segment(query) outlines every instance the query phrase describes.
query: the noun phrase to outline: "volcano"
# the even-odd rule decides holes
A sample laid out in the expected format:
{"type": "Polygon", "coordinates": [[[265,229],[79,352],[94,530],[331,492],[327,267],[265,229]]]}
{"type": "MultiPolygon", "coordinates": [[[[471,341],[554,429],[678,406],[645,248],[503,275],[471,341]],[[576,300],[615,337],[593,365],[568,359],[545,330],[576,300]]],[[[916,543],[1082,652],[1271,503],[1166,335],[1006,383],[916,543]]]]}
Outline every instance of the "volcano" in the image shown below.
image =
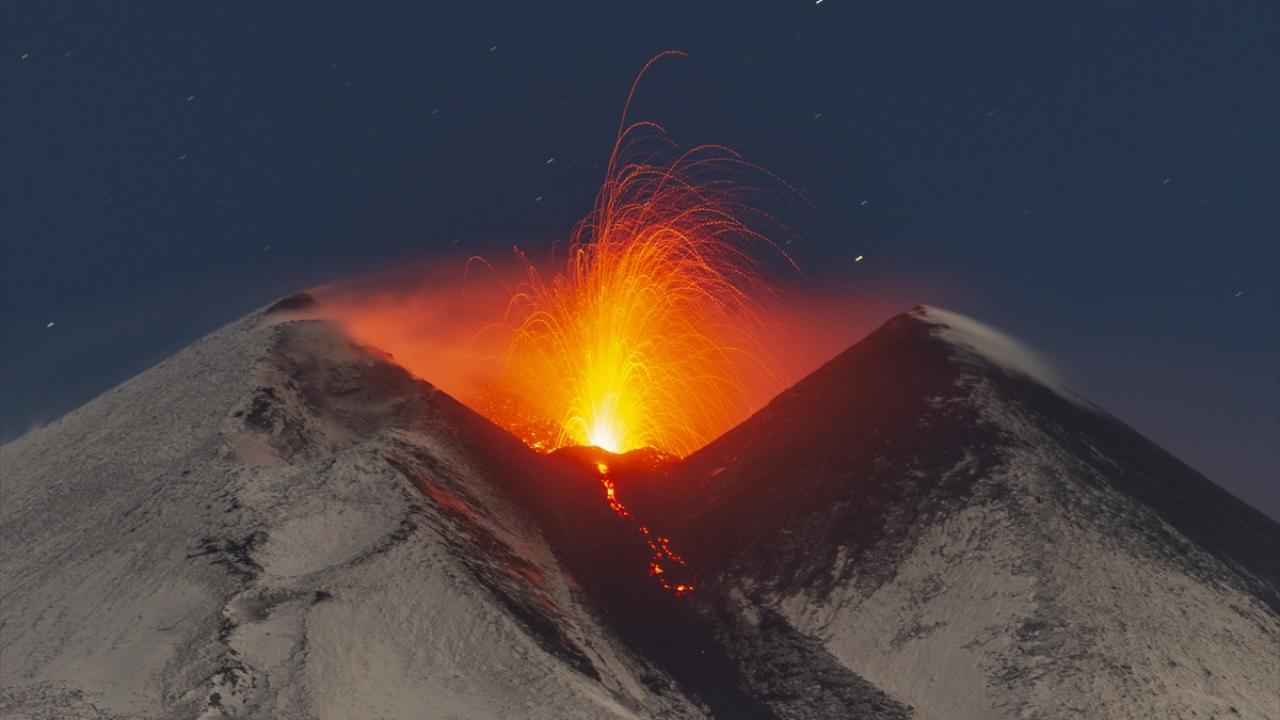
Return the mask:
{"type": "Polygon", "coordinates": [[[0,447],[0,712],[4,717],[185,718],[993,718],[1280,717],[1280,527],[1076,394],[1018,343],[966,317],[928,307],[900,315],[787,391],[742,424],[683,460],[640,449],[621,456],[586,447],[542,454],[326,321],[297,319],[312,299],[299,294],[233,323],[61,419],[0,447]],[[694,589],[678,594],[653,576],[659,560],[694,589]]]}

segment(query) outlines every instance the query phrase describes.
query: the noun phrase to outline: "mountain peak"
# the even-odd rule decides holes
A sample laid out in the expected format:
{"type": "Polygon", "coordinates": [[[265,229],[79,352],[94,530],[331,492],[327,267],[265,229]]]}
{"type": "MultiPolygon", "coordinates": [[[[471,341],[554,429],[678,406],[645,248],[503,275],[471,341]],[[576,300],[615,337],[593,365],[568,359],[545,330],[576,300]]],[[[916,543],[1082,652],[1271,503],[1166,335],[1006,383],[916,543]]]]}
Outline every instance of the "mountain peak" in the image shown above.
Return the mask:
{"type": "Polygon", "coordinates": [[[678,518],[672,532],[709,592],[740,598],[749,606],[774,608],[801,633],[819,637],[841,663],[913,707],[920,717],[986,717],[1029,714],[1041,697],[1075,698],[1082,717],[1121,717],[1125,707],[1173,718],[1229,712],[1238,702],[1260,708],[1274,702],[1274,639],[1280,632],[1280,527],[1108,414],[1080,400],[1027,347],[978,322],[948,311],[922,307],[895,317],[776,398],[761,411],[649,484],[632,483],[643,498],[631,504],[678,518]],[[1199,698],[1165,696],[1170,672],[1199,698]],[[1092,689],[1085,699],[1073,693],[1084,682],[1092,689]],[[1264,672],[1252,658],[1270,656],[1264,672]]]}
{"type": "Polygon", "coordinates": [[[918,306],[904,316],[932,327],[933,336],[951,345],[960,356],[971,360],[980,359],[1007,372],[1023,375],[1057,392],[1064,397],[1075,402],[1083,402],[1074,391],[1070,389],[1049,361],[1029,346],[999,330],[974,319],[955,312],[931,306],[918,306]]]}

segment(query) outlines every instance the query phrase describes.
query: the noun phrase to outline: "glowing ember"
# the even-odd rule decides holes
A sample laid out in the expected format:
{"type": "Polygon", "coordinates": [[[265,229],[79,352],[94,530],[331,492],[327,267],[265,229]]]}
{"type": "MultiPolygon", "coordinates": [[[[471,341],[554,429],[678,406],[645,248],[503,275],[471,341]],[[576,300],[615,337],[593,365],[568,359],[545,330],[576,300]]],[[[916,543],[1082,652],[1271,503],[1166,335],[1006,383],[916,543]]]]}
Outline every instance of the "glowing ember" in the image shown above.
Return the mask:
{"type": "Polygon", "coordinates": [[[733,179],[745,172],[763,173],[723,146],[700,146],[681,152],[664,136],[662,128],[647,120],[628,124],[627,115],[637,85],[651,65],[669,52],[654,57],[632,84],[604,181],[591,214],[577,225],[553,276],[548,281],[520,254],[527,278],[513,293],[504,324],[512,330],[497,394],[506,399],[507,409],[486,411],[537,448],[549,450],[570,445],[593,445],[617,453],[648,446],[685,456],[728,428],[749,410],[743,372],[768,367],[758,345],[758,298],[767,290],[757,249],[769,250],[790,263],[790,258],[751,226],[772,220],[746,202],[747,188],[733,179]]]}

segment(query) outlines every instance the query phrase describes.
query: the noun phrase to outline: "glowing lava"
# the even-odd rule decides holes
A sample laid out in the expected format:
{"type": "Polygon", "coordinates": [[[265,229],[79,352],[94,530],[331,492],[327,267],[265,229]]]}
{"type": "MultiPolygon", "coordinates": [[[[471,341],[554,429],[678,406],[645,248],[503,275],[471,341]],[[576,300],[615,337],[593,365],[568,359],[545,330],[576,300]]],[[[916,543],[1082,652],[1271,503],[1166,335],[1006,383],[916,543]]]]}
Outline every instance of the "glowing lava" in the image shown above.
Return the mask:
{"type": "Polygon", "coordinates": [[[509,407],[505,411],[489,412],[535,447],[548,450],[571,445],[593,445],[615,453],[651,446],[682,457],[705,444],[749,411],[744,374],[768,372],[758,341],[759,300],[768,291],[760,249],[791,264],[790,258],[755,228],[773,220],[750,203],[751,188],[736,180],[745,173],[764,173],[725,147],[704,145],[681,151],[665,136],[661,127],[650,121],[628,122],[627,115],[639,81],[654,62],[677,51],[653,57],[631,86],[604,180],[591,213],[578,224],[548,280],[521,254],[526,280],[514,290],[503,326],[511,330],[498,391],[509,407]]]}
{"type": "MultiPolygon", "coordinates": [[[[648,573],[665,589],[678,596],[692,593],[696,587],[696,579],[695,575],[684,559],[670,548],[670,539],[653,533],[647,526],[636,523],[636,527],[645,539],[652,552],[648,573]]],[[[597,467],[605,493],[606,500],[613,512],[621,518],[635,522],[630,512],[618,498],[616,485],[609,471],[607,464],[598,462],[597,467]]]]}
{"type": "MultiPolygon", "coordinates": [[[[789,186],[720,145],[678,148],[653,121],[627,119],[639,82],[658,59],[683,53],[670,51],[650,59],[630,87],[601,187],[589,214],[575,226],[566,245],[553,254],[550,272],[542,273],[517,249],[522,283],[496,296],[496,306],[478,305],[448,281],[404,296],[381,288],[347,290],[322,305],[359,340],[385,350],[420,377],[459,389],[481,412],[537,449],[549,452],[567,446],[595,446],[616,455],[647,447],[683,458],[730,428],[781,385],[770,348],[782,346],[776,303],[765,312],[763,302],[776,297],[768,278],[770,265],[796,267],[792,259],[761,230],[781,227],[763,208],[800,198],[789,186]],[[475,314],[503,319],[472,335],[471,344],[500,342],[497,352],[443,352],[456,346],[455,335],[475,314]],[[501,365],[494,376],[487,361],[496,355],[501,365]]],[[[675,596],[694,592],[696,577],[668,540],[640,522],[619,499],[611,470],[603,461],[595,466],[610,510],[641,533],[651,551],[647,572],[675,596]]]]}

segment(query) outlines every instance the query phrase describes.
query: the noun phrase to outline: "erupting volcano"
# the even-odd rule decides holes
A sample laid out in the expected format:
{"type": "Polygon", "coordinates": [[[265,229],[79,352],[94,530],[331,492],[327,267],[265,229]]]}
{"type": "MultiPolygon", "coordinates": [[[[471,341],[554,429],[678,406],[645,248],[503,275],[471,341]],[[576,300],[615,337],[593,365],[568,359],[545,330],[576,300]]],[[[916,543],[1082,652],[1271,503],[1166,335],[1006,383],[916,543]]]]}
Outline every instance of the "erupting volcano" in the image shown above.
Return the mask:
{"type": "Polygon", "coordinates": [[[1273,240],[1280,211],[1280,3],[1124,4],[801,2],[540,5],[526,2],[162,3],[0,2],[0,694],[0,720],[1280,720],[1280,245],[1273,240]],[[1222,487],[1119,418],[1145,426],[1227,481],[1222,487]]]}
{"type": "MultiPolygon", "coordinates": [[[[794,268],[791,258],[757,228],[772,220],[751,201],[751,185],[739,181],[744,173],[769,175],[724,146],[703,145],[681,150],[655,122],[628,120],[637,87],[655,61],[684,54],[672,51],[653,57],[635,78],[628,94],[602,185],[591,213],[574,228],[563,258],[556,262],[549,280],[517,249],[526,278],[514,291],[502,325],[511,331],[490,414],[535,448],[548,451],[568,446],[593,446],[614,454],[650,447],[682,457],[701,447],[748,412],[743,376],[748,367],[768,373],[770,364],[755,331],[762,325],[758,297],[769,289],[761,250],[776,255],[794,268]]],[[[605,462],[596,464],[608,504],[617,516],[634,525],[652,551],[648,572],[666,590],[680,597],[695,590],[694,574],[669,541],[635,518],[618,497],[616,482],[605,462]]]]}
{"type": "Polygon", "coordinates": [[[510,333],[494,398],[486,402],[488,414],[537,448],[547,450],[573,445],[597,446],[614,454],[648,446],[684,457],[748,414],[743,376],[770,372],[770,362],[756,332],[762,322],[759,297],[768,292],[767,256],[794,267],[790,257],[758,228],[777,225],[753,200],[764,193],[742,180],[745,175],[777,179],[721,145],[703,145],[683,150],[667,138],[662,127],[648,120],[630,122],[629,111],[639,82],[655,61],[684,54],[672,50],[653,57],[632,83],[601,188],[591,213],[576,226],[549,279],[520,253],[526,278],[514,291],[502,324],[510,333]]]}

